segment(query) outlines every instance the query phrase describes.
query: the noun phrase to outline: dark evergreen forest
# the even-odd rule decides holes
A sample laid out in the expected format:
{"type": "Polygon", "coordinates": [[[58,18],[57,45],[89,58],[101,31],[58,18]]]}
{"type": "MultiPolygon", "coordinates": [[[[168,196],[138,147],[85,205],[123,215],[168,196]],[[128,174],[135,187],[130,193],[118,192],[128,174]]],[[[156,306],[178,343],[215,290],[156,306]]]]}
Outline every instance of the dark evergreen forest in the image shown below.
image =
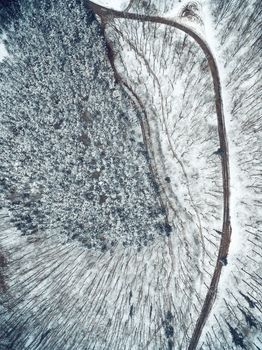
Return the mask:
{"type": "Polygon", "coordinates": [[[118,244],[136,244],[138,247],[151,241],[156,234],[165,234],[165,224],[163,212],[158,201],[157,187],[149,171],[148,155],[142,142],[139,120],[140,116],[121,87],[115,85],[111,67],[107,59],[105,42],[99,24],[92,13],[85,8],[81,1],[25,1],[19,5],[7,7],[5,11],[5,19],[10,14],[9,20],[2,23],[6,36],[6,44],[10,58],[1,63],[0,90],[1,110],[1,186],[3,193],[2,201],[12,213],[12,221],[23,235],[37,234],[44,235],[52,229],[52,234],[60,235],[65,242],[69,239],[77,239],[88,248],[110,249],[118,244]]]}

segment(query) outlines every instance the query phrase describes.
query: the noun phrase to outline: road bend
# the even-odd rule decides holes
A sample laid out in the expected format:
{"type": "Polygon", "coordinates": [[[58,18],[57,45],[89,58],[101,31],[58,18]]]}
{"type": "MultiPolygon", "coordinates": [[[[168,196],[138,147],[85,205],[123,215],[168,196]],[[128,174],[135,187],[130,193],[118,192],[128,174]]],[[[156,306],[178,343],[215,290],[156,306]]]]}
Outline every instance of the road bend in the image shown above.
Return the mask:
{"type": "Polygon", "coordinates": [[[161,24],[176,28],[187,34],[196,41],[204,53],[207,59],[212,78],[215,98],[217,121],[217,125],[221,154],[222,173],[223,185],[223,221],[219,249],[216,264],[206,296],[189,343],[188,350],[196,350],[201,335],[216,298],[217,291],[223,265],[222,261],[227,257],[229,249],[231,238],[230,205],[230,183],[229,160],[229,154],[223,104],[220,77],[217,64],[213,54],[206,41],[202,38],[191,28],[174,20],[169,19],[159,16],[154,16],[139,14],[123,11],[116,11],[96,4],[90,1],[86,1],[87,7],[92,10],[104,21],[110,21],[110,19],[120,18],[143,22],[149,22],[161,24]]]}

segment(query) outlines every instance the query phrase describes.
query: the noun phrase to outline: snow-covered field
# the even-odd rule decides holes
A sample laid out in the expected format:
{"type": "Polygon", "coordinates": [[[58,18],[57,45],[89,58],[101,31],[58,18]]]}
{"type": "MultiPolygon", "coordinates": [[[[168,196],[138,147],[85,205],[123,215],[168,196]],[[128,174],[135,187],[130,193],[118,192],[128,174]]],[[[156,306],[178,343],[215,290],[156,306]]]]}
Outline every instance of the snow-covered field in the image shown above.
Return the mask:
{"type": "MultiPolygon", "coordinates": [[[[162,24],[134,21],[127,19],[113,19],[106,23],[105,37],[113,51],[115,67],[123,82],[121,86],[115,83],[113,73],[106,56],[106,48],[96,22],[90,24],[85,7],[72,0],[66,7],[62,0],[54,6],[24,7],[23,16],[12,25],[4,28],[4,35],[0,36],[0,102],[3,107],[0,117],[1,139],[1,174],[0,287],[2,291],[0,302],[0,349],[74,350],[91,349],[135,350],[142,349],[187,349],[206,296],[218,255],[223,219],[222,171],[213,86],[206,57],[195,41],[180,31],[162,24]]],[[[139,1],[130,2],[129,12],[157,15],[178,20],[198,32],[206,40],[217,62],[221,79],[229,152],[232,237],[228,256],[224,263],[215,301],[196,349],[258,349],[262,348],[261,329],[261,155],[261,90],[259,25],[260,1],[206,0],[195,2],[163,0],[139,1]]],[[[97,4],[120,10],[127,8],[129,1],[98,0],[97,4]]]]}

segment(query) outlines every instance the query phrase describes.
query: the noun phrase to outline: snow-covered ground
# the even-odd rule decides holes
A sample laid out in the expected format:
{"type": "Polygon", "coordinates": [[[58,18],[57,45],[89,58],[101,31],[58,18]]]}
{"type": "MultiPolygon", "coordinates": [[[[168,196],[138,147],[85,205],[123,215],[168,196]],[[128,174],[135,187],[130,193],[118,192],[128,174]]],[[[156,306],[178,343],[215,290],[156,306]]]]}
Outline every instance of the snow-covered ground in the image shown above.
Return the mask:
{"type": "Polygon", "coordinates": [[[94,3],[99,5],[102,6],[116,10],[123,10],[128,6],[129,2],[129,0],[95,0],[94,3]]]}
{"type": "Polygon", "coordinates": [[[258,49],[259,28],[258,24],[259,10],[259,1],[244,1],[240,4],[235,1],[231,1],[227,4],[220,2],[216,5],[211,2],[209,8],[211,16],[207,16],[207,35],[212,34],[210,41],[216,54],[222,78],[226,115],[226,123],[230,154],[231,190],[231,208],[232,236],[229,254],[228,265],[223,272],[217,301],[207,325],[202,340],[207,348],[211,336],[214,346],[219,347],[222,343],[225,348],[233,341],[233,347],[253,349],[261,349],[261,310],[259,304],[261,300],[261,237],[261,207],[262,203],[261,184],[261,123],[259,115],[261,108],[261,100],[259,96],[261,89],[261,75],[258,71],[262,61],[258,49]],[[221,337],[228,339],[221,342],[221,337]],[[216,331],[217,337],[211,335],[216,331]]]}
{"type": "Polygon", "coordinates": [[[4,42],[5,36],[3,35],[1,36],[0,37],[0,62],[4,60],[5,58],[9,56],[5,45],[4,42]]]}
{"type": "MultiPolygon", "coordinates": [[[[20,22],[19,29],[11,27],[8,39],[14,61],[3,60],[0,64],[1,101],[5,109],[1,116],[1,186],[11,186],[6,199],[1,195],[1,206],[9,205],[9,213],[4,207],[1,212],[0,286],[6,293],[1,293],[0,312],[0,347],[14,349],[54,350],[111,349],[115,350],[162,349],[186,350],[213,274],[219,247],[223,217],[222,177],[213,88],[206,58],[195,42],[177,30],[161,25],[118,19],[107,24],[106,35],[114,51],[116,68],[126,85],[125,92],[116,85],[104,52],[105,45],[100,39],[94,44],[91,38],[97,34],[96,27],[81,26],[79,19],[86,20],[83,8],[64,6],[64,1],[57,1],[59,10],[42,8],[39,18],[33,11],[20,22]],[[161,202],[165,204],[171,228],[162,224],[164,213],[159,213],[159,198],[151,186],[160,187],[161,202]],[[24,218],[39,229],[31,231],[14,229],[14,216],[19,229],[24,218]],[[149,149],[149,155],[141,145],[142,138],[137,116],[141,119],[149,149]],[[150,179],[148,157],[157,180],[153,185],[150,179]],[[107,234],[95,234],[97,226],[107,234]],[[132,88],[139,98],[139,103],[128,88],[132,88]],[[87,195],[92,193],[94,185],[94,198],[91,202],[87,195]],[[109,237],[115,242],[112,247],[108,249],[109,237]],[[31,199],[38,212],[29,207],[31,199]],[[95,119],[95,126],[91,125],[90,116],[95,119]],[[107,198],[99,196],[101,189],[107,198]],[[95,61],[94,70],[88,65],[95,61]],[[59,222],[70,225],[62,228],[59,222]],[[106,174],[100,171],[104,165],[106,174]],[[92,165],[93,157],[98,163],[92,165]]],[[[216,300],[198,345],[198,350],[261,349],[261,251],[261,216],[261,122],[259,118],[261,81],[259,77],[259,1],[201,1],[192,7],[195,16],[185,10],[187,1],[153,0],[148,2],[134,1],[129,11],[177,18],[198,31],[206,39],[217,61],[222,81],[222,89],[229,146],[232,236],[227,265],[223,269],[216,300]]],[[[121,10],[128,5],[128,1],[100,0],[95,3],[121,10]]]]}
{"type": "MultiPolygon", "coordinates": [[[[257,134],[261,132],[261,123],[258,118],[259,105],[261,101],[257,95],[260,85],[258,77],[260,59],[255,44],[258,37],[257,17],[256,10],[257,2],[239,5],[232,0],[228,6],[221,1],[217,7],[221,12],[216,12],[212,2],[204,1],[199,4],[196,14],[200,16],[201,22],[194,17],[180,18],[184,3],[175,3],[173,8],[169,2],[159,4],[155,1],[146,13],[151,14],[162,13],[166,18],[175,19],[197,30],[208,43],[217,61],[222,82],[222,90],[230,154],[232,238],[228,260],[228,265],[224,267],[215,305],[200,342],[202,348],[213,348],[245,346],[252,349],[261,346],[258,336],[261,324],[258,305],[252,310],[246,309],[245,300],[260,300],[259,283],[261,268],[260,242],[257,235],[261,223],[259,215],[261,208],[261,162],[258,155],[261,151],[261,143],[257,134]],[[213,329],[221,333],[221,337],[214,337],[213,329]],[[240,68],[238,64],[244,64],[246,68],[240,68]],[[242,278],[243,271],[247,275],[242,278]],[[232,26],[232,22],[238,25],[232,26]]],[[[141,98],[152,124],[151,141],[155,148],[156,166],[164,184],[164,177],[169,175],[171,188],[176,197],[171,206],[181,205],[173,218],[174,222],[183,216],[183,209],[191,213],[192,222],[199,228],[198,212],[204,236],[203,254],[204,260],[200,268],[203,274],[202,279],[193,292],[201,294],[197,288],[204,285],[214,270],[214,261],[219,245],[219,237],[211,233],[213,229],[219,230],[221,211],[221,169],[218,157],[211,154],[217,147],[216,125],[211,84],[205,60],[191,41],[184,38],[178,31],[156,24],[138,23],[127,20],[117,20],[112,28],[108,28],[108,34],[114,44],[118,43],[116,61],[116,65],[123,78],[141,98]],[[195,200],[196,206],[187,196],[195,200]],[[188,42],[191,47],[187,52],[188,42]],[[190,187],[191,197],[188,191],[190,187]]],[[[201,255],[194,240],[189,242],[191,250],[201,255]]],[[[190,224],[185,230],[190,231],[189,237],[194,237],[194,228],[190,224]]],[[[188,267],[193,262],[183,258],[181,263],[188,267]]],[[[193,310],[189,316],[197,317],[198,310],[193,310]]],[[[180,343],[179,335],[175,333],[177,347],[180,343]]],[[[181,239],[179,243],[180,252],[185,241],[181,239]]],[[[183,284],[178,275],[178,285],[183,284]]],[[[167,192],[169,201],[172,196],[167,192]]],[[[180,302],[176,299],[177,307],[180,302]]],[[[179,309],[184,310],[182,304],[179,309]]]]}
{"type": "MultiPolygon", "coordinates": [[[[174,232],[171,236],[170,262],[174,268],[171,281],[167,289],[167,296],[172,306],[170,310],[176,320],[183,318],[183,328],[190,334],[198,317],[214,269],[220,238],[219,232],[222,226],[222,208],[223,204],[222,193],[221,161],[219,155],[214,154],[219,147],[212,81],[209,74],[205,57],[196,44],[184,34],[163,25],[133,22],[126,20],[118,20],[114,25],[121,30],[108,29],[109,37],[116,47],[116,65],[123,78],[141,98],[148,115],[152,150],[152,157],[163,192],[163,199],[169,209],[169,220],[172,224],[174,232]]],[[[174,327],[174,348],[186,348],[188,340],[179,327],[174,327]]],[[[152,344],[152,349],[162,344],[157,337],[152,344]]]]}

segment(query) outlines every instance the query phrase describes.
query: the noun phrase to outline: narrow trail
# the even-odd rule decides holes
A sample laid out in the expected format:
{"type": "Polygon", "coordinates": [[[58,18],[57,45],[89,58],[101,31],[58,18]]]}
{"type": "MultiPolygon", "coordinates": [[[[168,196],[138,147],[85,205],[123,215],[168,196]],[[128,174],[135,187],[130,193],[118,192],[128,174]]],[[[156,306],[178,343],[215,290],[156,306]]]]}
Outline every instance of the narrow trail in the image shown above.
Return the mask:
{"type": "Polygon", "coordinates": [[[230,206],[230,184],[229,161],[229,155],[226,131],[222,98],[221,89],[220,77],[216,61],[207,43],[195,32],[190,28],[183,24],[169,19],[158,16],[154,16],[144,15],[121,11],[112,10],[96,4],[90,1],[86,1],[87,7],[95,12],[102,20],[105,23],[116,18],[128,19],[143,22],[149,22],[161,24],[176,28],[187,34],[196,41],[204,53],[207,59],[213,82],[218,127],[218,131],[221,153],[222,172],[223,184],[223,218],[222,231],[219,249],[215,268],[208,291],[206,296],[199,316],[196,322],[194,330],[189,343],[188,350],[192,350],[196,349],[201,335],[215,300],[223,265],[220,261],[228,255],[231,237],[230,206]]]}

